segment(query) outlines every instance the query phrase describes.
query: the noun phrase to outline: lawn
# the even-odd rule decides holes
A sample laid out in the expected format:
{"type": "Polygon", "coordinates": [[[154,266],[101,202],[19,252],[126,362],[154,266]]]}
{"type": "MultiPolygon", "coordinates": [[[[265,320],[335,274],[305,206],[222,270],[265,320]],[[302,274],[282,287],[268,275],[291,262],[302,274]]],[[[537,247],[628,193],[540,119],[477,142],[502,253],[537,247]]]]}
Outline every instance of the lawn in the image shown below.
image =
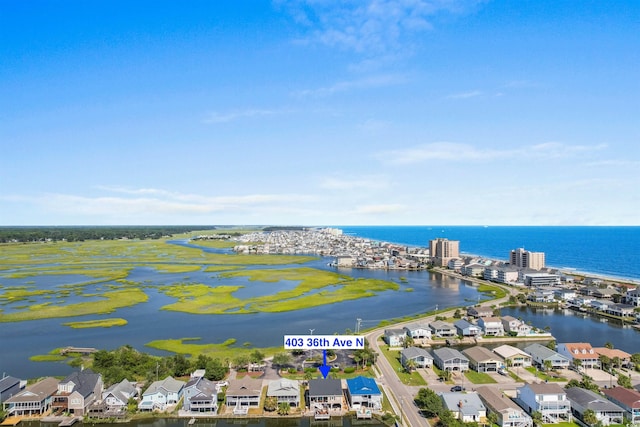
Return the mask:
{"type": "Polygon", "coordinates": [[[532,366],[524,368],[534,375],[544,381],[558,382],[562,382],[567,381],[567,379],[563,377],[550,375],[542,371],[537,370],[535,367],[532,366]]]}
{"type": "Polygon", "coordinates": [[[400,362],[400,352],[394,350],[390,351],[386,345],[381,345],[380,347],[383,354],[387,359],[396,373],[401,382],[406,385],[414,386],[418,386],[427,385],[427,384],[423,377],[417,372],[408,373],[402,366],[400,362]]]}
{"type": "MultiPolygon", "coordinates": [[[[200,338],[182,338],[178,339],[155,340],[145,344],[147,346],[153,348],[187,356],[196,357],[200,354],[208,355],[222,360],[227,359],[231,360],[242,354],[248,355],[256,349],[249,346],[235,346],[236,340],[231,338],[222,343],[199,343],[200,338]]],[[[275,347],[273,348],[260,348],[260,351],[264,353],[267,357],[282,351],[282,347],[275,347]]]]}
{"type": "Polygon", "coordinates": [[[486,373],[482,373],[470,370],[465,372],[465,376],[471,383],[476,384],[487,384],[496,383],[497,381],[490,376],[490,375],[486,373]]]}

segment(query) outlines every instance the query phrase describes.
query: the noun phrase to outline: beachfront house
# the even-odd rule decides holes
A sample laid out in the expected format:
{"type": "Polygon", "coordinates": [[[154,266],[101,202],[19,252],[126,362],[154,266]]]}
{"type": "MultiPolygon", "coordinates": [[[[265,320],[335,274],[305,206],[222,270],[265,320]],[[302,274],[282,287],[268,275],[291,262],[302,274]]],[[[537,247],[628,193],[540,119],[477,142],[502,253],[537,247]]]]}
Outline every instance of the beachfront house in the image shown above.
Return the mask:
{"type": "Polygon", "coordinates": [[[349,404],[352,409],[356,409],[362,407],[370,408],[376,410],[381,410],[383,398],[382,394],[374,379],[366,377],[359,376],[352,379],[347,379],[347,397],[349,404]]]}
{"type": "Polygon", "coordinates": [[[135,385],[126,379],[121,381],[121,382],[114,384],[102,393],[101,399],[105,405],[105,413],[119,413],[126,409],[129,399],[134,398],[139,395],[139,391],[135,386],[135,385]]]}
{"type": "Polygon", "coordinates": [[[286,379],[287,378],[280,378],[280,379],[271,381],[268,385],[267,394],[268,397],[276,397],[278,404],[283,403],[288,403],[292,407],[300,407],[300,385],[298,381],[286,379]]]}
{"type": "Polygon", "coordinates": [[[234,408],[232,412],[236,415],[246,415],[251,407],[255,408],[259,407],[262,390],[262,381],[247,376],[241,379],[231,380],[229,381],[229,385],[226,391],[226,406],[234,408]]]}
{"type": "Polygon", "coordinates": [[[590,343],[560,343],[555,347],[559,353],[569,359],[571,365],[576,365],[578,359],[579,361],[579,365],[583,368],[600,368],[600,362],[598,354],[595,352],[590,343]]]}
{"type": "Polygon", "coordinates": [[[488,372],[497,372],[504,364],[504,360],[487,348],[480,346],[475,346],[464,350],[463,349],[463,354],[469,359],[469,367],[474,371],[487,373],[488,372]]]}
{"type": "Polygon", "coordinates": [[[629,289],[626,293],[625,298],[625,302],[636,307],[640,306],[640,286],[636,287],[638,288],[633,289],[629,289]]]}
{"type": "Polygon", "coordinates": [[[401,363],[405,369],[408,368],[409,361],[413,361],[414,367],[417,368],[424,368],[431,367],[433,363],[433,358],[430,353],[426,350],[422,348],[416,347],[409,347],[401,350],[401,363]]]}
{"type": "Polygon", "coordinates": [[[402,347],[402,346],[407,335],[404,329],[387,329],[384,332],[383,340],[391,347],[402,347]]]}
{"type": "Polygon", "coordinates": [[[183,391],[184,400],[183,403],[183,409],[188,412],[207,413],[216,413],[218,409],[216,383],[208,380],[202,376],[192,376],[190,380],[186,384],[183,391]]]}
{"type": "Polygon", "coordinates": [[[505,360],[505,365],[516,367],[526,367],[531,366],[532,362],[532,357],[524,351],[512,346],[508,345],[502,345],[493,349],[494,353],[501,357],[505,360]]]}
{"type": "Polygon", "coordinates": [[[506,396],[499,390],[492,387],[483,386],[476,389],[477,393],[487,409],[487,413],[494,413],[497,417],[497,424],[501,427],[532,427],[533,423],[532,418],[512,400],[506,396]]]}
{"type": "Polygon", "coordinates": [[[563,421],[571,421],[571,405],[563,388],[554,383],[531,383],[517,389],[517,393],[516,402],[531,415],[534,412],[540,412],[544,424],[555,423],[563,421]]]}
{"type": "Polygon", "coordinates": [[[138,405],[138,409],[142,411],[165,411],[168,405],[176,404],[181,399],[184,387],[186,383],[168,376],[165,379],[153,382],[143,393],[141,402],[138,405]]]}
{"type": "Polygon", "coordinates": [[[453,323],[456,329],[457,335],[465,337],[471,337],[480,336],[482,331],[480,327],[471,323],[463,319],[461,319],[453,323]]]}
{"type": "Polygon", "coordinates": [[[533,364],[541,368],[545,368],[545,361],[549,361],[551,364],[551,369],[567,369],[570,365],[570,359],[538,343],[534,343],[524,348],[524,351],[531,356],[533,364]]]}
{"type": "Polygon", "coordinates": [[[448,322],[438,320],[430,323],[429,322],[429,326],[432,332],[432,336],[443,338],[452,337],[456,335],[456,330],[454,325],[448,322]]]}
{"type": "Polygon", "coordinates": [[[88,369],[82,371],[74,372],[58,383],[58,389],[53,398],[52,406],[54,411],[69,412],[76,416],[84,416],[87,412],[90,405],[96,400],[101,398],[103,387],[102,376],[88,369]]]}
{"type": "Polygon", "coordinates": [[[408,336],[414,339],[430,339],[432,334],[428,324],[426,323],[413,323],[403,327],[407,335],[408,336]]]}
{"type": "Polygon", "coordinates": [[[511,316],[503,316],[501,319],[505,332],[509,335],[516,336],[528,336],[531,332],[532,328],[524,322],[511,316]]]}
{"type": "Polygon", "coordinates": [[[483,317],[478,320],[478,324],[482,329],[484,336],[504,336],[505,332],[501,319],[498,317],[483,317]]]}
{"type": "Polygon", "coordinates": [[[608,400],[616,404],[625,410],[625,418],[636,426],[640,421],[640,392],[635,390],[631,390],[621,387],[613,387],[615,388],[605,389],[602,392],[608,400]]]}
{"type": "Polygon", "coordinates": [[[448,410],[452,413],[453,417],[464,422],[474,422],[480,424],[486,423],[486,418],[487,412],[484,404],[476,392],[460,393],[462,392],[446,392],[440,394],[444,408],[448,410]]]}
{"type": "Polygon", "coordinates": [[[44,414],[50,410],[52,404],[53,396],[58,391],[58,380],[51,377],[47,377],[29,386],[3,401],[4,408],[8,416],[39,416],[44,414]]]}
{"type": "Polygon", "coordinates": [[[433,350],[434,363],[440,370],[459,371],[467,371],[469,368],[469,359],[466,357],[459,351],[455,349],[447,347],[444,347],[433,350]]]}
{"type": "Polygon", "coordinates": [[[600,423],[606,426],[612,424],[622,424],[624,416],[625,410],[618,405],[610,401],[601,395],[592,391],[578,387],[572,387],[566,390],[567,397],[571,403],[572,412],[574,416],[584,421],[583,417],[585,411],[592,410],[600,423]]]}

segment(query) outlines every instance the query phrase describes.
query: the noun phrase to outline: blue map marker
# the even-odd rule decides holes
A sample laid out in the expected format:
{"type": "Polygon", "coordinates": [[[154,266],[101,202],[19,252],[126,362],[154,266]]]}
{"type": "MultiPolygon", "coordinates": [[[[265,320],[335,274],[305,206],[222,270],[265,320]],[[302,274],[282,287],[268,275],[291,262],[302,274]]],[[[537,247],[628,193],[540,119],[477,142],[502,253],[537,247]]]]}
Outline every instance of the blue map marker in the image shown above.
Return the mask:
{"type": "Polygon", "coordinates": [[[326,379],[329,373],[331,368],[327,364],[327,349],[323,350],[323,365],[320,366],[319,369],[322,374],[324,379],[326,379]]]}

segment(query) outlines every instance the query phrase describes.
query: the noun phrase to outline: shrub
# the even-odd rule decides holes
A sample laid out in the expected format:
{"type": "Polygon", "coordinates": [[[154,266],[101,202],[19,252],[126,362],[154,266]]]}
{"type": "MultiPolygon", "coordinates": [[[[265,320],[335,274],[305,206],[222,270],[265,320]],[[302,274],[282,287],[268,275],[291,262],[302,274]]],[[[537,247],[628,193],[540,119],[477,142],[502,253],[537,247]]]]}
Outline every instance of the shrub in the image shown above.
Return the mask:
{"type": "Polygon", "coordinates": [[[355,371],[355,367],[348,367],[344,369],[344,373],[347,374],[354,373],[355,371]]]}

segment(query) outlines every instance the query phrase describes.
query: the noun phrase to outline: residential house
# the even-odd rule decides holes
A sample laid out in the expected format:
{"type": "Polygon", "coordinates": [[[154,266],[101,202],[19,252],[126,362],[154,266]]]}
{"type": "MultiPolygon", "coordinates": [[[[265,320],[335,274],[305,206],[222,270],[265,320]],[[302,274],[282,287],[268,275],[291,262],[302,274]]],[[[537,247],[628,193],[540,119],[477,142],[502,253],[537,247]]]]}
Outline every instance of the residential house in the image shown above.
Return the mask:
{"type": "Polygon", "coordinates": [[[102,376],[88,369],[82,371],[74,372],[58,383],[58,389],[53,397],[52,408],[58,411],[69,412],[76,416],[84,416],[87,412],[90,405],[96,400],[100,399],[103,389],[103,385],[102,376]]]}
{"type": "Polygon", "coordinates": [[[601,356],[605,356],[613,361],[616,357],[619,361],[622,366],[629,366],[631,361],[631,354],[628,353],[619,349],[611,349],[604,347],[594,347],[593,350],[598,355],[598,359],[601,356]]]}
{"type": "Polygon", "coordinates": [[[452,337],[456,335],[456,330],[454,325],[448,322],[437,320],[438,321],[430,322],[429,326],[432,332],[432,336],[441,337],[452,337]]]}
{"type": "Polygon", "coordinates": [[[106,390],[102,392],[101,398],[106,407],[105,410],[108,413],[118,413],[126,410],[129,400],[129,399],[137,397],[139,395],[139,391],[134,384],[125,379],[120,382],[115,384],[114,384],[106,390]]]}
{"type": "Polygon", "coordinates": [[[517,389],[517,393],[516,402],[530,414],[537,411],[541,413],[543,424],[555,423],[571,420],[571,406],[564,389],[557,384],[553,383],[528,383],[517,389]]]}
{"type": "Polygon", "coordinates": [[[592,391],[578,387],[572,387],[566,390],[567,397],[570,401],[573,415],[583,420],[584,411],[592,410],[598,420],[602,425],[619,424],[623,424],[625,410],[601,395],[592,391]]]}
{"type": "Polygon", "coordinates": [[[614,289],[608,288],[597,288],[592,291],[591,296],[592,294],[595,298],[604,299],[612,299],[613,296],[618,293],[618,291],[614,289]]]}
{"type": "Polygon", "coordinates": [[[524,351],[532,357],[533,364],[541,368],[545,368],[545,361],[550,361],[552,369],[567,369],[570,364],[570,359],[538,343],[534,343],[524,348],[524,351]]]}
{"type": "Polygon", "coordinates": [[[402,329],[388,329],[384,331],[384,339],[390,347],[401,347],[403,344],[406,336],[406,332],[402,329]]]}
{"type": "Polygon", "coordinates": [[[492,350],[493,352],[504,359],[506,365],[514,367],[526,367],[531,366],[532,362],[532,357],[524,351],[512,346],[508,345],[502,345],[492,350]]]}
{"type": "Polygon", "coordinates": [[[600,300],[593,299],[590,303],[590,307],[598,311],[606,312],[609,308],[615,304],[612,301],[600,300]]]}
{"type": "Polygon", "coordinates": [[[364,407],[376,410],[381,410],[383,398],[382,394],[374,379],[366,377],[359,376],[355,378],[346,380],[347,386],[347,397],[350,407],[353,408],[364,407]]]}
{"type": "Polygon", "coordinates": [[[638,288],[627,290],[625,297],[625,302],[636,307],[640,306],[640,286],[636,287],[638,288]]]}
{"type": "Polygon", "coordinates": [[[229,385],[226,391],[226,406],[234,408],[233,413],[236,415],[246,415],[250,407],[259,407],[262,390],[262,381],[248,377],[237,380],[230,380],[229,385]]]}
{"type": "Polygon", "coordinates": [[[444,408],[450,411],[455,418],[464,422],[475,422],[479,424],[485,424],[487,412],[484,404],[476,392],[463,393],[459,392],[446,392],[440,394],[444,408]]]}
{"type": "Polygon", "coordinates": [[[20,380],[11,376],[4,376],[0,381],[0,404],[10,397],[11,397],[18,393],[21,389],[20,380]]]}
{"type": "Polygon", "coordinates": [[[208,380],[202,376],[193,376],[186,384],[183,390],[183,395],[184,399],[183,404],[183,409],[190,412],[209,413],[216,413],[218,409],[216,383],[208,380]]]}
{"type": "Polygon", "coordinates": [[[560,343],[556,345],[557,352],[568,358],[573,366],[580,366],[583,368],[600,368],[600,362],[598,354],[593,349],[590,343],[560,343]],[[579,365],[577,365],[577,360],[580,360],[579,365]]]}
{"type": "Polygon", "coordinates": [[[631,318],[635,317],[635,306],[630,305],[626,304],[615,303],[608,306],[605,310],[606,313],[614,316],[631,318]]]}
{"type": "Polygon", "coordinates": [[[463,265],[460,271],[462,275],[466,276],[481,277],[482,277],[486,267],[484,264],[473,263],[471,264],[463,265]]]}
{"type": "Polygon", "coordinates": [[[631,390],[621,387],[613,387],[615,388],[605,389],[602,392],[608,400],[618,405],[625,410],[625,418],[634,425],[640,423],[640,392],[635,390],[631,390]]]}
{"type": "Polygon", "coordinates": [[[482,329],[485,336],[504,336],[505,332],[501,319],[498,317],[483,317],[478,320],[478,324],[482,329]]]}
{"type": "Polygon", "coordinates": [[[184,381],[177,380],[169,376],[165,378],[165,379],[153,382],[142,394],[142,399],[138,406],[138,409],[144,411],[151,411],[156,410],[163,411],[167,409],[167,405],[176,404],[181,399],[185,385],[184,381]]]}
{"type": "Polygon", "coordinates": [[[469,359],[466,357],[459,351],[455,349],[447,347],[444,347],[433,350],[434,363],[440,370],[459,371],[467,371],[469,368],[469,359]]]}
{"type": "Polygon", "coordinates": [[[504,328],[505,332],[510,335],[521,336],[526,336],[531,334],[531,327],[524,322],[511,316],[503,316],[501,320],[504,328]]]}
{"type": "Polygon", "coordinates": [[[412,360],[414,363],[414,367],[419,368],[424,368],[431,367],[433,363],[433,358],[430,353],[426,350],[422,348],[414,347],[409,347],[401,350],[401,362],[404,367],[407,368],[408,361],[412,360]]]}
{"type": "Polygon", "coordinates": [[[51,377],[47,377],[27,387],[23,390],[4,400],[4,407],[8,416],[24,416],[43,415],[51,409],[53,396],[58,390],[58,380],[51,377]]]}
{"type": "Polygon", "coordinates": [[[480,336],[482,331],[480,327],[471,323],[464,319],[460,319],[453,323],[455,327],[458,335],[465,336],[480,336]]]}
{"type": "Polygon", "coordinates": [[[470,316],[477,318],[485,317],[489,317],[493,316],[494,311],[491,307],[483,306],[472,306],[467,308],[467,315],[470,316]]]}
{"type": "Polygon", "coordinates": [[[527,297],[528,300],[533,302],[540,303],[550,303],[555,302],[554,293],[553,289],[543,289],[537,288],[534,292],[530,293],[527,297]]]}
{"type": "Polygon", "coordinates": [[[492,281],[496,281],[498,280],[499,268],[496,266],[489,266],[484,269],[483,275],[483,279],[485,280],[492,281]]]}
{"type": "Polygon", "coordinates": [[[300,385],[298,381],[291,380],[284,378],[272,381],[268,384],[267,397],[276,397],[278,404],[283,403],[288,403],[292,407],[300,407],[300,385]]]}
{"type": "Polygon", "coordinates": [[[559,289],[554,289],[554,296],[555,298],[563,301],[567,301],[575,299],[577,295],[575,290],[571,289],[563,288],[557,288],[559,289]]]}
{"type": "Polygon", "coordinates": [[[492,387],[482,386],[476,389],[477,393],[487,409],[487,413],[495,413],[497,417],[497,422],[500,427],[532,427],[533,423],[532,418],[512,400],[506,396],[499,390],[492,387]]]}
{"type": "Polygon", "coordinates": [[[464,350],[463,353],[468,359],[470,368],[478,372],[496,372],[504,365],[504,361],[501,357],[484,347],[480,346],[475,346],[464,350]]]}
{"type": "Polygon", "coordinates": [[[328,378],[326,379],[313,379],[309,381],[309,397],[310,407],[329,409],[342,409],[343,394],[341,380],[328,378]]]}
{"type": "Polygon", "coordinates": [[[414,339],[430,339],[432,334],[428,324],[424,323],[413,323],[403,327],[407,335],[408,336],[414,339]]]}
{"type": "Polygon", "coordinates": [[[499,283],[512,284],[517,283],[520,278],[519,269],[512,267],[502,267],[497,270],[497,275],[496,279],[499,283]]]}

